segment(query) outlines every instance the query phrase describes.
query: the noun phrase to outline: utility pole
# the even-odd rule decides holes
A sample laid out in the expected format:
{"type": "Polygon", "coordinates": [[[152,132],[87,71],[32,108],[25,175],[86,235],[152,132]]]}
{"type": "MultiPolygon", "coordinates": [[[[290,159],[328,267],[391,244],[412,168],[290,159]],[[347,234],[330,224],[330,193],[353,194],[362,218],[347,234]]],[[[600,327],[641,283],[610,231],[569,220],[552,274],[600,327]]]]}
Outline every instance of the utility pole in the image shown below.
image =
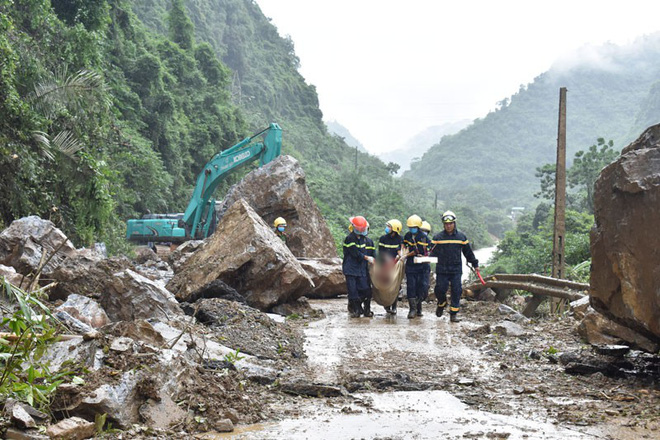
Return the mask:
{"type": "MultiPolygon", "coordinates": [[[[566,95],[567,89],[563,86],[560,90],[559,113],[555,186],[555,204],[554,225],[552,278],[564,278],[565,254],[565,221],[566,199],[566,95]]],[[[562,311],[565,301],[559,300],[553,298],[552,303],[552,310],[556,312],[562,311]]]]}
{"type": "MultiPolygon", "coordinates": [[[[567,89],[563,86],[560,90],[557,147],[555,185],[555,203],[552,263],[552,278],[564,278],[565,226],[566,192],[566,97],[567,89]]],[[[535,293],[524,310],[523,315],[527,317],[531,316],[546,297],[535,293]]],[[[564,300],[551,299],[551,311],[558,312],[563,308],[564,300]]]]}

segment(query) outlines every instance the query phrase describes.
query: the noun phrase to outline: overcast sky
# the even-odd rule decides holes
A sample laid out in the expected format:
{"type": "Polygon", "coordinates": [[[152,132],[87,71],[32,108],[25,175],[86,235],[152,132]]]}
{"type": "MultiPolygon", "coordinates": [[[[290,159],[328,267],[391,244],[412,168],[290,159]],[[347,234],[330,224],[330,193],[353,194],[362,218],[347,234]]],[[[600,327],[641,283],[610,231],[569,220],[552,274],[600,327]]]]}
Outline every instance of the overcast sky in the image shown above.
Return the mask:
{"type": "Polygon", "coordinates": [[[552,1],[520,0],[404,0],[256,0],[265,15],[270,17],[282,36],[291,35],[301,66],[300,71],[309,83],[316,86],[325,120],[336,120],[347,128],[373,154],[399,148],[407,140],[427,127],[453,121],[483,117],[503,99],[517,92],[520,85],[532,82],[535,77],[549,69],[556,60],[587,44],[599,45],[608,42],[626,44],[643,35],[660,31],[660,0],[556,0],[552,1]]]}

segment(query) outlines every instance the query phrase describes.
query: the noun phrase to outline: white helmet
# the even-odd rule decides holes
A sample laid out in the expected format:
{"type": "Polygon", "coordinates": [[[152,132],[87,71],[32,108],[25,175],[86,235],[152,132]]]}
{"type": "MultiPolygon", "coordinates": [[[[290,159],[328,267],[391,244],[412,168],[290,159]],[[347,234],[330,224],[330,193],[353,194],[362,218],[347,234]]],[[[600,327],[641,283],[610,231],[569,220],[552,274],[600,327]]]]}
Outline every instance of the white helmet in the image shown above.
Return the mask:
{"type": "Polygon", "coordinates": [[[456,216],[454,212],[452,211],[447,211],[443,213],[442,218],[442,222],[445,223],[451,223],[456,222],[456,216]]]}

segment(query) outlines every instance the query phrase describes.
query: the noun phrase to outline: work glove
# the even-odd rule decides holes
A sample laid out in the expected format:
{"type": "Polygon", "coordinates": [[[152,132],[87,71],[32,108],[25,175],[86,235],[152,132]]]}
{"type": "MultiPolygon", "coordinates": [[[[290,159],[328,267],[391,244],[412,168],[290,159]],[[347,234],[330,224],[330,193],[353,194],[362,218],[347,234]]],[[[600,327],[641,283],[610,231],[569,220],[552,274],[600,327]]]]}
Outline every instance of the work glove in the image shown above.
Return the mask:
{"type": "Polygon", "coordinates": [[[365,257],[367,258],[368,264],[372,264],[372,266],[375,262],[375,261],[374,257],[370,256],[365,257]]]}

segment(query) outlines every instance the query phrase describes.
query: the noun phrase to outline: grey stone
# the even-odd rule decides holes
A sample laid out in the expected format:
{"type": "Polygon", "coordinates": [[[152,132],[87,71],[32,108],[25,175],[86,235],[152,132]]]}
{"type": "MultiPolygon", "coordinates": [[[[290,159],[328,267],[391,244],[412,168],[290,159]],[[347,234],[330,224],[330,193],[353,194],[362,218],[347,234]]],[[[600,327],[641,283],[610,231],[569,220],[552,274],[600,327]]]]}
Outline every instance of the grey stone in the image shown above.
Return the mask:
{"type": "Polygon", "coordinates": [[[337,257],[337,252],[333,238],[323,216],[308,191],[305,173],[297,160],[290,156],[283,155],[246,175],[239,183],[231,187],[218,210],[219,218],[222,218],[232,205],[243,198],[265,222],[270,228],[277,217],[283,217],[287,222],[287,245],[295,257],[316,258],[337,257]]]}
{"type": "Polygon", "coordinates": [[[622,357],[630,351],[630,347],[623,345],[606,345],[602,346],[596,346],[595,348],[597,353],[604,355],[618,357],[622,357]]]}
{"type": "Polygon", "coordinates": [[[98,329],[109,323],[109,319],[106,313],[100,305],[92,298],[76,294],[70,294],[65,303],[56,308],[56,312],[63,311],[67,313],[81,322],[93,328],[98,329]]]}
{"type": "Polygon", "coordinates": [[[515,323],[507,321],[505,321],[495,326],[493,333],[499,334],[504,336],[508,336],[517,337],[525,335],[525,330],[519,325],[515,323]]]}
{"type": "Polygon", "coordinates": [[[215,428],[218,432],[230,432],[234,431],[234,426],[232,422],[229,418],[225,418],[214,422],[214,424],[213,424],[215,428]]]}
{"type": "Polygon", "coordinates": [[[596,346],[603,345],[618,345],[623,341],[651,353],[655,353],[660,349],[660,345],[629,328],[612,321],[594,310],[590,310],[585,316],[578,326],[578,333],[589,343],[596,346]]]}
{"type": "Polygon", "coordinates": [[[0,264],[11,266],[19,273],[26,275],[36,272],[44,254],[48,257],[52,257],[42,269],[43,274],[50,275],[57,266],[66,258],[76,253],[76,249],[63,232],[56,227],[53,223],[35,216],[30,216],[13,221],[10,226],[0,233],[0,264]]]}
{"type": "Polygon", "coordinates": [[[292,381],[290,382],[284,382],[280,384],[281,391],[290,394],[317,397],[334,397],[347,395],[347,391],[341,387],[322,384],[317,384],[301,381],[292,381]]]}
{"type": "Polygon", "coordinates": [[[32,417],[28,413],[21,405],[16,404],[11,408],[10,417],[11,423],[15,426],[22,429],[31,428],[36,427],[36,423],[32,417]]]}
{"type": "Polygon", "coordinates": [[[151,280],[129,269],[127,269],[115,274],[106,280],[103,293],[100,298],[100,302],[108,315],[113,321],[130,321],[138,319],[152,319],[165,321],[172,320],[177,320],[185,316],[179,305],[171,293],[151,280]]]}
{"type": "Polygon", "coordinates": [[[302,296],[313,288],[313,283],[291,252],[247,203],[241,199],[228,210],[218,224],[216,231],[181,267],[167,287],[181,301],[185,301],[202,287],[217,279],[221,280],[235,289],[245,297],[248,304],[263,311],[267,311],[275,305],[293,301],[302,296]]]}
{"type": "Polygon", "coordinates": [[[63,420],[54,425],[49,426],[47,430],[49,437],[53,440],[83,440],[94,436],[95,432],[95,425],[94,423],[78,417],[72,417],[63,420]]]}
{"type": "Polygon", "coordinates": [[[660,132],[660,124],[650,127],[635,141],[623,149],[619,158],[603,169],[595,185],[594,196],[594,208],[595,224],[591,233],[591,249],[592,261],[590,297],[592,307],[618,324],[631,328],[656,344],[660,343],[660,273],[657,269],[660,265],[660,234],[650,232],[649,228],[660,223],[660,132]]]}
{"type": "Polygon", "coordinates": [[[570,308],[573,312],[574,317],[579,320],[583,319],[590,308],[590,296],[586,296],[578,300],[569,303],[570,308]]]}
{"type": "Polygon", "coordinates": [[[345,276],[342,271],[342,260],[339,258],[298,258],[298,261],[311,278],[314,284],[314,288],[304,294],[306,297],[315,299],[336,297],[347,293],[345,276]]]}
{"type": "Polygon", "coordinates": [[[110,346],[110,350],[118,352],[125,352],[133,349],[134,343],[133,339],[126,337],[118,337],[114,338],[110,346]]]}

